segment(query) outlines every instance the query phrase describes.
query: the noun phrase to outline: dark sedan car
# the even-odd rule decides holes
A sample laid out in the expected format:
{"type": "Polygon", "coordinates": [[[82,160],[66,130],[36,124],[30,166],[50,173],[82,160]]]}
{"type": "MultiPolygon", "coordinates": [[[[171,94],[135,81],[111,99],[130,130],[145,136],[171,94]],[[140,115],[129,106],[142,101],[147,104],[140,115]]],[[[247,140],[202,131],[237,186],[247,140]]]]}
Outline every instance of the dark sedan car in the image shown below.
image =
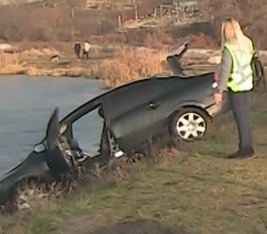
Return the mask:
{"type": "Polygon", "coordinates": [[[17,166],[5,174],[0,181],[0,204],[11,204],[19,209],[32,207],[30,203],[34,200],[31,196],[37,191],[31,187],[27,189],[18,189],[24,180],[48,184],[59,179],[85,165],[87,166],[93,162],[101,161],[106,164],[112,157],[118,157],[135,152],[139,152],[151,140],[167,136],[170,142],[185,141],[191,141],[202,138],[205,134],[212,119],[219,114],[228,110],[228,99],[221,104],[215,104],[213,95],[217,80],[214,72],[188,77],[184,76],[179,61],[182,55],[187,51],[187,42],[172,55],[168,56],[167,60],[174,73],[171,77],[152,77],[127,84],[109,91],[89,101],[78,108],[59,121],[58,108],[54,110],[47,127],[46,137],[38,144],[34,148],[27,158],[17,166]],[[95,110],[99,111],[98,115],[102,120],[102,133],[99,139],[99,149],[97,155],[89,155],[83,151],[76,140],[73,131],[73,126],[75,122],[95,110]]]}

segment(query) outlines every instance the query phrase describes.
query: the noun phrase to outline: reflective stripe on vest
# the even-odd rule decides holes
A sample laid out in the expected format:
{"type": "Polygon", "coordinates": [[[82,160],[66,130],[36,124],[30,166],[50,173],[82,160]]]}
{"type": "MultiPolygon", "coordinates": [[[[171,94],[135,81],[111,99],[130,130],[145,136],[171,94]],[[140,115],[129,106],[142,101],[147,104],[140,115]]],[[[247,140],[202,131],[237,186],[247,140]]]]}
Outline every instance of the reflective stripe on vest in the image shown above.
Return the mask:
{"type": "Polygon", "coordinates": [[[252,55],[253,57],[253,50],[249,53],[245,53],[241,51],[238,51],[235,47],[228,43],[224,43],[226,44],[224,45],[229,51],[231,55],[233,61],[233,65],[230,76],[227,86],[234,92],[251,90],[253,87],[253,73],[251,65],[252,55]]]}

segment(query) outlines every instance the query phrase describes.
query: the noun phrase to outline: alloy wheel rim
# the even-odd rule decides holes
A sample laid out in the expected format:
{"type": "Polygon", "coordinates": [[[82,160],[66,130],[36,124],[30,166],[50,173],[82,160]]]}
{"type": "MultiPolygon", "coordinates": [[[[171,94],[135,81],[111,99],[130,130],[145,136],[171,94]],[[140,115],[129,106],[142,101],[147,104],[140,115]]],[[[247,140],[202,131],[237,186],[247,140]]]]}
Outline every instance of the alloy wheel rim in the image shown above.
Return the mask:
{"type": "Polygon", "coordinates": [[[30,188],[30,187],[19,191],[17,201],[17,205],[19,210],[23,210],[32,208],[40,205],[44,199],[48,197],[48,194],[44,193],[41,188],[35,187],[37,188],[30,188]]]}
{"type": "Polygon", "coordinates": [[[202,137],[205,134],[206,130],[206,122],[204,118],[200,115],[197,113],[190,112],[182,115],[178,120],[176,124],[176,130],[178,134],[182,139],[186,140],[190,140],[202,137]]]}

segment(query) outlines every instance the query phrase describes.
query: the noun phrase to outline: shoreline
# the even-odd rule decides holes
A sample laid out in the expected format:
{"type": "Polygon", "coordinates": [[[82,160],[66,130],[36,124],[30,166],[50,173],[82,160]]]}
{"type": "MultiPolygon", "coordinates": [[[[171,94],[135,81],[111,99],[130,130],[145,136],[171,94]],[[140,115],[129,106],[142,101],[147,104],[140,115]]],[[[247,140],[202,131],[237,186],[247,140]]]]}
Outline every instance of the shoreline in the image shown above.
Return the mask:
{"type": "MultiPolygon", "coordinates": [[[[93,44],[89,60],[84,60],[78,59],[69,53],[61,53],[53,48],[33,49],[16,53],[0,53],[0,76],[9,75],[26,75],[32,77],[48,76],[53,77],[62,77],[81,78],[93,80],[100,80],[105,86],[110,88],[139,79],[156,75],[169,75],[171,71],[166,61],[166,57],[175,50],[165,49],[161,49],[157,50],[145,47],[120,47],[116,46],[110,47],[101,47],[93,44]],[[53,60],[54,55],[58,56],[58,60],[53,60]]],[[[186,72],[192,75],[204,71],[217,71],[220,61],[220,51],[216,50],[198,49],[189,49],[181,61],[186,72]]],[[[267,64],[267,51],[258,51],[265,67],[267,64]]]]}
{"type": "Polygon", "coordinates": [[[2,74],[0,70],[0,77],[3,76],[23,75],[31,77],[39,77],[48,76],[58,78],[66,77],[75,78],[81,78],[93,80],[100,80],[100,78],[95,76],[91,75],[90,70],[87,70],[81,67],[69,68],[65,69],[59,68],[48,69],[42,68],[26,67],[25,69],[12,72],[7,72],[3,73],[2,74]]]}

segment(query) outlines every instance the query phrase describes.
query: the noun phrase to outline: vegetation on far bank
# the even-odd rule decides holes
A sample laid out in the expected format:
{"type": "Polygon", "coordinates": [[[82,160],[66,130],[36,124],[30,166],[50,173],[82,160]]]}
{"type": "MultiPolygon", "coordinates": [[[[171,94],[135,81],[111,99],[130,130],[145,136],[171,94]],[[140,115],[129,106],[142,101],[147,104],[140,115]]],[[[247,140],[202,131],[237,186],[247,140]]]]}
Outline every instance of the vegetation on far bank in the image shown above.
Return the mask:
{"type": "MultiPolygon", "coordinates": [[[[251,114],[255,146],[258,158],[247,160],[229,160],[224,158],[227,154],[236,150],[237,143],[236,130],[230,114],[223,117],[219,120],[214,122],[206,139],[197,143],[185,144],[180,151],[172,150],[152,153],[149,158],[133,163],[128,163],[123,160],[113,164],[111,171],[105,172],[95,167],[93,180],[87,177],[83,179],[75,190],[65,199],[53,199],[44,203],[41,207],[26,213],[22,213],[11,216],[1,217],[1,224],[2,232],[6,234],[47,234],[60,233],[65,234],[114,233],[130,233],[132,225],[125,223],[123,231],[114,230],[110,225],[139,220],[154,220],[166,225],[170,225],[175,232],[174,226],[180,225],[197,230],[193,233],[232,234],[254,233],[261,234],[266,233],[267,212],[266,208],[267,202],[266,196],[267,192],[266,170],[267,164],[266,151],[267,147],[265,130],[267,114],[266,109],[265,93],[257,93],[252,96],[251,114]],[[106,226],[106,231],[97,229],[106,226]]],[[[139,228],[135,227],[136,233],[145,233],[139,230],[145,226],[140,224],[139,228]]],[[[152,233],[152,229],[145,231],[152,233]]],[[[176,231],[177,234],[186,233],[176,231]]]]}
{"type": "Polygon", "coordinates": [[[100,79],[106,87],[115,87],[122,84],[138,79],[151,76],[162,73],[166,69],[166,65],[164,66],[166,58],[166,53],[162,51],[157,52],[145,50],[146,51],[136,51],[134,50],[126,52],[125,50],[120,50],[112,55],[111,57],[98,60],[92,57],[88,60],[78,60],[72,56],[70,60],[64,62],[64,60],[56,63],[51,62],[49,56],[39,58],[29,62],[22,54],[14,54],[0,53],[0,59],[1,63],[0,68],[0,74],[25,74],[31,76],[44,76],[63,77],[61,76],[70,77],[82,77],[94,79],[100,79]]]}
{"type": "MultiPolygon", "coordinates": [[[[50,61],[51,55],[60,54],[59,51],[46,49],[37,49],[26,50],[20,53],[15,53],[11,54],[5,53],[0,53],[0,74],[25,74],[29,76],[77,77],[82,77],[92,79],[99,79],[105,87],[110,88],[115,87],[136,80],[157,75],[168,75],[172,73],[170,68],[167,63],[166,58],[170,53],[172,51],[166,50],[150,50],[152,49],[141,47],[137,48],[121,47],[114,49],[93,49],[90,53],[90,60],[79,60],[72,55],[64,54],[60,55],[61,58],[58,62],[50,61]],[[43,50],[47,53],[44,54],[43,50]]],[[[182,60],[182,62],[190,74],[200,73],[206,70],[214,70],[213,66],[208,59],[216,57],[217,52],[202,51],[198,52],[197,50],[194,52],[189,52],[182,60]]]]}
{"type": "MultiPolygon", "coordinates": [[[[34,41],[53,42],[61,41],[68,42],[72,42],[77,39],[82,40],[89,39],[91,43],[107,44],[120,43],[149,47],[163,45],[177,45],[186,38],[196,47],[214,48],[219,46],[220,42],[220,24],[225,17],[233,16],[240,21],[248,35],[252,37],[257,49],[267,49],[267,44],[265,39],[266,29],[265,25],[267,4],[265,0],[232,1],[228,0],[222,2],[214,0],[205,0],[198,4],[198,8],[207,19],[211,19],[209,22],[201,23],[194,22],[190,25],[181,26],[174,23],[163,27],[127,29],[120,33],[118,31],[118,15],[127,20],[134,20],[135,16],[135,12],[134,8],[126,8],[127,2],[119,0],[115,2],[121,7],[115,9],[85,10],[86,0],[69,0],[65,1],[57,0],[50,0],[34,3],[4,6],[0,6],[0,24],[1,28],[0,37],[0,41],[11,42],[17,41],[22,42],[34,41]]],[[[154,8],[162,3],[172,3],[172,0],[147,0],[136,2],[137,6],[139,19],[148,14],[153,14],[154,8]]]]}
{"type": "MultiPolygon", "coordinates": [[[[166,74],[170,72],[162,58],[166,49],[175,48],[183,42],[189,40],[191,48],[206,48],[211,49],[218,48],[220,41],[220,25],[223,19],[228,16],[233,16],[239,20],[248,35],[252,37],[257,49],[266,49],[265,36],[265,13],[266,3],[262,0],[250,0],[243,3],[236,1],[226,1],[222,3],[212,0],[206,0],[198,5],[201,13],[211,19],[209,22],[192,22],[189,26],[185,21],[183,26],[173,22],[163,27],[145,28],[139,27],[118,32],[118,15],[128,20],[134,18],[134,9],[127,8],[113,9],[108,11],[103,9],[97,10],[83,10],[84,0],[75,1],[71,0],[64,1],[56,0],[50,0],[45,2],[26,4],[0,6],[0,41],[17,45],[20,52],[12,55],[0,54],[0,74],[26,74],[32,76],[61,76],[99,78],[108,87],[114,87],[127,82],[148,76],[159,74],[166,74]],[[84,40],[89,38],[89,42],[102,48],[109,48],[108,52],[95,47],[90,61],[82,62],[75,60],[73,54],[73,41],[78,40],[84,40]],[[153,48],[158,53],[135,51],[128,54],[119,49],[115,54],[110,47],[140,47],[153,48]],[[56,63],[50,63],[50,56],[59,54],[65,59],[56,63]]],[[[164,2],[161,0],[137,1],[138,12],[140,21],[147,14],[152,13],[154,7],[164,2]]],[[[126,3],[119,0],[115,2],[122,5],[126,3]]],[[[167,0],[163,3],[171,3],[172,1],[167,0]]]]}

